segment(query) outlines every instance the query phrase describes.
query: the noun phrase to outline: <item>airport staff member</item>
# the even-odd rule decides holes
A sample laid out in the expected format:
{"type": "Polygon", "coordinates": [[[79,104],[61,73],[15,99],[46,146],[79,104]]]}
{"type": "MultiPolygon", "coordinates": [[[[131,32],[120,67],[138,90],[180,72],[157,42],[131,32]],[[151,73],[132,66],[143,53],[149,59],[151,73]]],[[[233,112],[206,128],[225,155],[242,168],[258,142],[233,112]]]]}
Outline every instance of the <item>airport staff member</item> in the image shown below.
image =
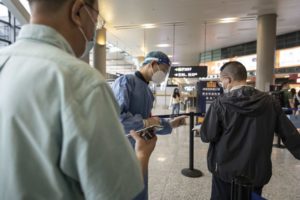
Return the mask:
{"type": "Polygon", "coordinates": [[[201,128],[200,135],[203,142],[210,143],[207,157],[208,167],[213,176],[212,183],[211,200],[230,200],[231,186],[231,181],[238,176],[245,176],[251,180],[253,184],[255,193],[261,194],[264,185],[268,183],[272,174],[271,156],[274,131],[279,135],[289,151],[298,159],[300,159],[300,135],[297,130],[283,112],[280,105],[273,97],[246,84],[247,72],[244,66],[240,63],[235,61],[226,63],[221,67],[220,79],[225,93],[214,101],[207,112],[201,128]]]}
{"type": "MultiPolygon", "coordinates": [[[[113,91],[121,109],[120,115],[120,119],[124,127],[126,133],[132,130],[137,130],[154,125],[160,125],[164,128],[156,133],[158,134],[171,134],[172,129],[185,124],[184,115],[170,120],[163,119],[158,117],[152,117],[151,112],[153,105],[154,97],[148,85],[150,81],[152,81],[157,84],[162,83],[166,78],[171,65],[171,63],[167,55],[159,51],[153,51],[147,54],[140,70],[135,72],[135,74],[130,74],[119,77],[112,85],[113,91]]],[[[144,191],[136,199],[143,199],[143,200],[148,198],[147,185],[147,181],[145,182],[146,186],[144,191]]]]}
{"type": "Polygon", "coordinates": [[[140,164],[145,172],[151,152],[154,148],[156,139],[146,142],[137,136],[135,132],[130,133],[137,140],[136,156],[130,144],[125,136],[123,128],[118,119],[119,113],[118,106],[111,90],[101,75],[87,64],[76,58],[82,56],[83,52],[88,52],[87,45],[93,38],[98,14],[98,0],[29,0],[31,11],[31,23],[22,27],[16,43],[0,50],[0,200],[20,200],[24,199],[37,200],[43,199],[56,200],[77,200],[81,199],[96,200],[122,200],[134,198],[143,188],[143,182],[140,164]]]}

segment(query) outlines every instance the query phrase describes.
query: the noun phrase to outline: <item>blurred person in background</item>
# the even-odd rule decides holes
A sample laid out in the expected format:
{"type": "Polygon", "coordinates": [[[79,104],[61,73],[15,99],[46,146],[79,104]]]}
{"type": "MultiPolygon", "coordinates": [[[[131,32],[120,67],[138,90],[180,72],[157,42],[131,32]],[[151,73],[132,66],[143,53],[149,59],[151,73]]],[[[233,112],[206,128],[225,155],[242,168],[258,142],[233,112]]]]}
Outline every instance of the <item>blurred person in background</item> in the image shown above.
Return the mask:
{"type": "Polygon", "coordinates": [[[178,88],[174,88],[173,93],[170,100],[170,104],[172,109],[172,117],[173,117],[179,114],[180,110],[180,106],[181,100],[180,92],[178,88]]]}

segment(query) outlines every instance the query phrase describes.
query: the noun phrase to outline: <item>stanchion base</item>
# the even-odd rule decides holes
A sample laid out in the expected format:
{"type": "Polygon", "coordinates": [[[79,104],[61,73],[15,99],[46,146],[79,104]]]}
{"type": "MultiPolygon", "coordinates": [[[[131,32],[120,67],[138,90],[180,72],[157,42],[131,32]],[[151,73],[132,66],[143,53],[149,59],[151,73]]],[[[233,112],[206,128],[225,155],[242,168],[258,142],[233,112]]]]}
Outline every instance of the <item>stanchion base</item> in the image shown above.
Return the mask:
{"type": "Polygon", "coordinates": [[[185,176],[193,178],[202,177],[203,175],[203,174],[200,170],[194,169],[192,170],[188,168],[184,168],[186,169],[182,169],[181,173],[185,176]]]}
{"type": "Polygon", "coordinates": [[[283,148],[282,149],[287,147],[283,146],[285,145],[277,144],[273,144],[273,147],[279,148],[283,148]]]}

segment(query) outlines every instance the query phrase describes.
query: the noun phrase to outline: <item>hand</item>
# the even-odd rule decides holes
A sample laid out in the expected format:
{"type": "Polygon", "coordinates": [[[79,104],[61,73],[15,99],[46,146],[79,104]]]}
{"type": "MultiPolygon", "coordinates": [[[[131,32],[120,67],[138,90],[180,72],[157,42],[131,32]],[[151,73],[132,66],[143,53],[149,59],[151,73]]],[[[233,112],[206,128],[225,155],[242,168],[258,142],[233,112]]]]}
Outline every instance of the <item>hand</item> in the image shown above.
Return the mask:
{"type": "Polygon", "coordinates": [[[150,118],[149,118],[145,120],[144,119],[145,127],[147,127],[155,125],[160,125],[160,118],[158,117],[152,117],[150,118]]]}
{"type": "Polygon", "coordinates": [[[182,125],[186,125],[186,123],[185,118],[189,117],[184,115],[182,116],[176,117],[173,119],[169,121],[172,128],[176,128],[182,125]]]}
{"type": "Polygon", "coordinates": [[[135,146],[135,150],[136,154],[139,159],[149,159],[151,154],[153,151],[155,147],[157,139],[157,138],[155,135],[152,139],[145,141],[141,136],[140,138],[139,134],[134,131],[130,131],[130,135],[133,137],[136,142],[135,146]]]}

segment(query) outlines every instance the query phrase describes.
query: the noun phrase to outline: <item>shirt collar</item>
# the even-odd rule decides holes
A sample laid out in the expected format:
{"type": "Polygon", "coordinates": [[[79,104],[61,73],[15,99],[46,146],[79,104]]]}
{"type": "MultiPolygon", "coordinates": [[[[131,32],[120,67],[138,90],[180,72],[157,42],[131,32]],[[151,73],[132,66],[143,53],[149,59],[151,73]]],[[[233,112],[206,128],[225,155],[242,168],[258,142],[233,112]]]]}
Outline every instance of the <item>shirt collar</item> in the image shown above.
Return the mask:
{"type": "Polygon", "coordinates": [[[35,40],[49,44],[57,47],[75,56],[75,54],[69,43],[67,41],[63,36],[50,26],[34,24],[28,24],[23,26],[21,30],[17,39],[18,40],[28,39],[31,40],[35,40]]]}
{"type": "Polygon", "coordinates": [[[143,76],[140,71],[136,71],[135,74],[136,76],[147,84],[149,84],[148,80],[147,82],[146,80],[143,76]]]}
{"type": "Polygon", "coordinates": [[[250,87],[252,86],[244,85],[237,85],[239,86],[235,86],[230,89],[230,91],[236,90],[241,88],[244,87],[250,87]]]}

